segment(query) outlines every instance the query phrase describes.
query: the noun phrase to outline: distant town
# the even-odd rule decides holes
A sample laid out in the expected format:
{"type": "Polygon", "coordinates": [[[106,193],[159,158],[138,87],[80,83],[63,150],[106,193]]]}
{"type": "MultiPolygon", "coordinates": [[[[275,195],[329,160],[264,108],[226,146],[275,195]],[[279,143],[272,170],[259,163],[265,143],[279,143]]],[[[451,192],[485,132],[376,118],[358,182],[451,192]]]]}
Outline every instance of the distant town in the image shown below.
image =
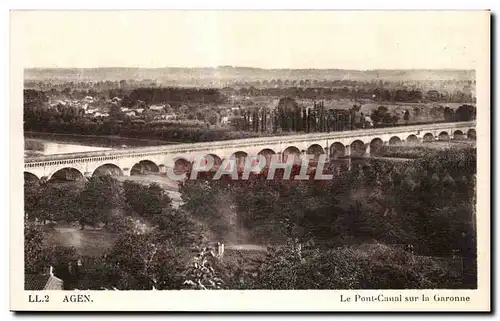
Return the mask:
{"type": "MultiPolygon", "coordinates": [[[[157,128],[167,125],[180,130],[155,137],[142,135],[152,139],[167,139],[189,141],[200,141],[250,137],[295,132],[331,131],[443,121],[465,121],[474,118],[475,101],[475,79],[465,77],[474,75],[464,71],[456,71],[453,75],[459,75],[458,79],[452,79],[448,72],[427,71],[432,75],[438,74],[437,80],[413,80],[411,71],[399,71],[410,79],[398,80],[394,71],[376,72],[373,77],[387,76],[387,79],[370,78],[365,74],[363,79],[346,71],[343,75],[336,71],[337,79],[330,77],[320,78],[324,71],[300,71],[316,78],[306,79],[296,78],[299,71],[288,71],[289,78],[269,78],[271,71],[261,70],[249,80],[241,80],[241,75],[252,71],[236,68],[222,67],[217,70],[225,82],[217,78],[217,73],[200,78],[183,78],[173,81],[168,78],[137,80],[94,80],[100,77],[98,71],[94,71],[94,79],[90,78],[84,81],[67,81],[53,76],[51,72],[28,71],[25,83],[25,131],[44,131],[40,128],[50,114],[52,131],[66,133],[71,130],[59,124],[65,122],[78,122],[113,125],[126,123],[130,126],[143,124],[157,128]],[[197,132],[185,134],[186,130],[197,132]]],[[[112,78],[128,73],[124,71],[111,69],[108,73],[112,78]]],[[[91,125],[95,135],[106,130],[91,125]]],[[[424,71],[413,71],[416,79],[421,78],[424,71]]]]}

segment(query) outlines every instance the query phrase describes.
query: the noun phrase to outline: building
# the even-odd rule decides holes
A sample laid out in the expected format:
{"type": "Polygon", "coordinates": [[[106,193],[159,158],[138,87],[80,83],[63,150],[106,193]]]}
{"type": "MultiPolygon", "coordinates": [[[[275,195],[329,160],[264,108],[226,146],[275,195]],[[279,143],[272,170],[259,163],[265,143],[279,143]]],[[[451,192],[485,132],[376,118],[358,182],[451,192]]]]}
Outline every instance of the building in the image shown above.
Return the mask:
{"type": "Polygon", "coordinates": [[[64,281],[53,275],[53,269],[51,265],[47,272],[42,274],[25,274],[25,282],[24,289],[28,291],[53,290],[64,290],[64,281]]]}
{"type": "Polygon", "coordinates": [[[149,109],[153,111],[164,111],[165,107],[164,105],[152,105],[148,107],[150,108],[149,109]]]}
{"type": "Polygon", "coordinates": [[[108,117],[109,115],[109,113],[102,112],[104,113],[99,112],[95,112],[94,115],[94,117],[108,117]]]}
{"type": "Polygon", "coordinates": [[[94,98],[91,96],[87,96],[82,100],[86,103],[92,103],[94,102],[94,98]]]}

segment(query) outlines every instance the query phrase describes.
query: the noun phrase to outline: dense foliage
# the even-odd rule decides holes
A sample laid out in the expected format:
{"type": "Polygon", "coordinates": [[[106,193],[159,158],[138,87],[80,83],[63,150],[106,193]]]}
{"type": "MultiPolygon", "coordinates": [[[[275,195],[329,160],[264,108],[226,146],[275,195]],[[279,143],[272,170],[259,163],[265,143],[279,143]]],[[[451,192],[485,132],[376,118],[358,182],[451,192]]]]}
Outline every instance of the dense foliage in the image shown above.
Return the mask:
{"type": "Polygon", "coordinates": [[[432,90],[427,93],[424,100],[421,91],[394,90],[393,94],[384,94],[389,91],[378,88],[369,91],[329,88],[273,88],[252,90],[247,93],[244,89],[234,90],[161,87],[149,87],[127,88],[121,85],[100,90],[96,88],[83,91],[72,88],[80,86],[70,83],[63,89],[24,89],[24,129],[28,131],[73,134],[129,137],[159,140],[191,142],[226,140],[284,133],[341,131],[370,127],[385,127],[412,123],[464,121],[475,119],[475,108],[469,95],[453,95],[449,98],[439,98],[448,96],[432,90]],[[175,116],[176,120],[160,120],[150,108],[154,104],[164,106],[162,112],[175,116]],[[88,116],[81,103],[88,94],[93,102],[85,108],[98,110],[108,116],[88,116]],[[350,105],[341,107],[331,106],[326,108],[323,101],[333,99],[351,99],[350,105]],[[385,105],[402,102],[410,104],[399,106],[405,110],[399,113],[390,112],[385,105]],[[121,107],[145,110],[136,116],[125,115],[121,107]],[[457,109],[434,105],[443,102],[466,103],[457,109]],[[360,111],[364,102],[380,104],[376,109],[360,111]],[[224,127],[220,127],[222,118],[226,118],[224,127]],[[257,101],[262,98],[266,99],[264,104],[257,101]]]}
{"type": "Polygon", "coordinates": [[[476,148],[469,149],[438,151],[408,163],[390,162],[373,159],[350,169],[333,164],[325,170],[334,174],[333,180],[281,180],[279,173],[274,180],[267,180],[265,174],[252,174],[249,180],[211,179],[211,172],[201,176],[196,180],[186,180],[181,187],[183,204],[178,210],[172,206],[172,200],[161,187],[155,184],[143,185],[129,181],[121,183],[108,176],[91,178],[85,184],[65,185],[64,192],[55,184],[25,185],[25,208],[28,221],[70,221],[105,229],[118,235],[117,241],[101,255],[86,258],[71,248],[54,247],[47,241],[38,224],[28,223],[25,228],[26,252],[26,272],[37,273],[48,264],[58,266],[71,265],[58,271],[74,271],[64,277],[68,288],[93,289],[179,289],[183,288],[210,289],[291,289],[442,288],[468,288],[476,286],[475,267],[476,249],[474,223],[475,218],[476,148]],[[221,257],[206,246],[208,240],[232,244],[262,244],[268,251],[235,252],[228,248],[221,257]],[[474,262],[470,266],[461,265],[463,261],[474,262]]]}
{"type": "MultiPolygon", "coordinates": [[[[395,81],[371,81],[312,79],[271,79],[241,82],[230,82],[220,91],[226,95],[253,96],[269,96],[280,97],[287,96],[298,99],[373,99],[377,101],[400,102],[421,102],[419,101],[472,103],[476,100],[472,93],[473,81],[460,81],[456,80],[440,81],[429,84],[424,81],[416,81],[411,84],[395,81]],[[417,88],[408,90],[408,85],[424,86],[428,89],[417,88]],[[444,89],[437,90],[431,87],[444,89]]],[[[157,90],[161,85],[151,81],[122,80],[118,81],[56,82],[26,82],[25,87],[31,89],[49,91],[53,94],[62,93],[78,98],[88,95],[101,95],[111,98],[117,96],[121,98],[128,96],[133,96],[144,101],[152,96],[142,96],[145,90],[151,91],[155,90],[162,95],[173,101],[184,101],[188,99],[199,99],[197,92],[207,91],[215,100],[220,99],[216,89],[205,89],[201,90],[186,88],[179,89],[170,87],[167,93],[161,94],[162,90],[157,90]]]]}

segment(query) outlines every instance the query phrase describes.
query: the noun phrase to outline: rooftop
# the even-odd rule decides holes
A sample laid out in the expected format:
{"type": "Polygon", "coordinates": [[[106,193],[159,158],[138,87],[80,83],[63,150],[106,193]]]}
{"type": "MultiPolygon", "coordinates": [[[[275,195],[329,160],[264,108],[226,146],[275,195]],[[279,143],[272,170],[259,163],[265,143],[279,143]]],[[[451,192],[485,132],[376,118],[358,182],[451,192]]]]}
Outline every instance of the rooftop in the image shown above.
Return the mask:
{"type": "Polygon", "coordinates": [[[62,289],[63,281],[55,276],[48,274],[25,274],[25,278],[24,289],[27,290],[32,290],[36,291],[39,290],[62,289]]]}

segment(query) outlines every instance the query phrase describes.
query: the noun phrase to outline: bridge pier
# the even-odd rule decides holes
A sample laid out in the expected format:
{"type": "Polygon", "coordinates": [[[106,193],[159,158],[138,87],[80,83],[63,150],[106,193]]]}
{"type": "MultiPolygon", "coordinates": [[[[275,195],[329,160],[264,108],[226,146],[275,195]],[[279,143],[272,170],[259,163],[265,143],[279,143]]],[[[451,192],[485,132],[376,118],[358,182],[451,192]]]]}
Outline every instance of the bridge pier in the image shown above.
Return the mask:
{"type": "Polygon", "coordinates": [[[84,174],[84,178],[87,180],[89,180],[92,176],[93,173],[91,172],[85,172],[84,174]]]}
{"type": "MultiPolygon", "coordinates": [[[[280,163],[283,163],[283,154],[280,150],[280,152],[277,152],[277,157],[280,163]]],[[[266,164],[269,165],[271,164],[266,164]]]]}
{"type": "Polygon", "coordinates": [[[330,160],[330,155],[329,153],[330,151],[328,146],[327,145],[324,149],[325,153],[325,162],[329,162],[330,160]]]}
{"type": "Polygon", "coordinates": [[[369,143],[366,145],[365,152],[364,156],[369,157],[370,157],[371,153],[371,148],[369,143]]]}
{"type": "Polygon", "coordinates": [[[130,176],[131,169],[129,168],[123,168],[122,170],[123,176],[130,176]]]}
{"type": "Polygon", "coordinates": [[[345,148],[345,156],[347,157],[348,161],[348,170],[351,170],[352,165],[351,162],[351,145],[347,145],[345,148]]]}

